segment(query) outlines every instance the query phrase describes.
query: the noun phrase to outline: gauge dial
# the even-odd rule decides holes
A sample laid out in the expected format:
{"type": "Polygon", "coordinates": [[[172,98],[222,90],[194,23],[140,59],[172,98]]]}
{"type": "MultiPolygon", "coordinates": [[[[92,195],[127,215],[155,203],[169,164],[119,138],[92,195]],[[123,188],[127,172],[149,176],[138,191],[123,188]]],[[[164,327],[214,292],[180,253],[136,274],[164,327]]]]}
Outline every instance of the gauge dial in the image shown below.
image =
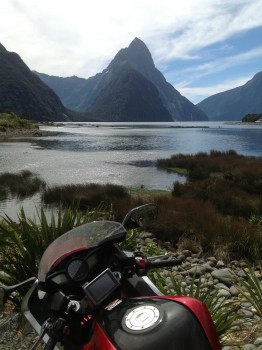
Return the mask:
{"type": "Polygon", "coordinates": [[[78,258],[70,261],[67,267],[67,274],[70,279],[75,282],[81,282],[85,280],[86,279],[89,272],[88,266],[86,262],[83,260],[78,258]]]}

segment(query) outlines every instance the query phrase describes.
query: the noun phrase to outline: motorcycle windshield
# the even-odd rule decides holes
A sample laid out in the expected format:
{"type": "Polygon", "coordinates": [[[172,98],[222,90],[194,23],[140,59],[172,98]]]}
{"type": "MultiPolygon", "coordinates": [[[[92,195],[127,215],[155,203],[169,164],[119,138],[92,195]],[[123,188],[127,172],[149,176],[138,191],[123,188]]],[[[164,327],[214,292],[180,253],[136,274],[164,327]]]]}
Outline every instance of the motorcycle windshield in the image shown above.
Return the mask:
{"type": "Polygon", "coordinates": [[[78,251],[95,247],[103,243],[103,241],[112,244],[116,242],[122,241],[125,239],[126,231],[122,224],[110,221],[97,221],[82,225],[71,230],[62,235],[50,244],[44,253],[40,261],[38,272],[38,281],[44,282],[49,271],[65,258],[73,253],[78,251]]]}

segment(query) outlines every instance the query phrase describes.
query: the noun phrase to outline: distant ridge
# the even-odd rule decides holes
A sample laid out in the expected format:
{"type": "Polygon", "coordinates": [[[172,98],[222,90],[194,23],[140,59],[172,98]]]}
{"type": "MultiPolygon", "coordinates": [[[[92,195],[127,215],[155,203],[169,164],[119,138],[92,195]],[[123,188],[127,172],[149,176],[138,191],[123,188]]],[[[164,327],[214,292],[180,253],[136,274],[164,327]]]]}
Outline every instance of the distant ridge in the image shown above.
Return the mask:
{"type": "Polygon", "coordinates": [[[213,95],[205,99],[196,105],[200,108],[207,114],[210,120],[215,121],[241,121],[243,117],[247,114],[256,114],[262,113],[262,71],[256,74],[252,79],[242,86],[213,95]]]}
{"type": "Polygon", "coordinates": [[[105,70],[88,79],[73,77],[63,78],[35,72],[42,80],[54,90],[61,99],[65,106],[71,109],[87,113],[88,118],[95,118],[105,121],[189,121],[208,120],[205,113],[184,97],[170,84],[166,80],[160,71],[156,69],[150,52],[142,40],[135,38],[128,47],[120,50],[105,70]]]}
{"type": "Polygon", "coordinates": [[[65,121],[70,120],[69,114],[70,112],[65,108],[56,94],[34,74],[30,70],[22,60],[18,54],[6,50],[4,46],[0,43],[0,112],[14,112],[29,119],[37,121],[65,121]]]}

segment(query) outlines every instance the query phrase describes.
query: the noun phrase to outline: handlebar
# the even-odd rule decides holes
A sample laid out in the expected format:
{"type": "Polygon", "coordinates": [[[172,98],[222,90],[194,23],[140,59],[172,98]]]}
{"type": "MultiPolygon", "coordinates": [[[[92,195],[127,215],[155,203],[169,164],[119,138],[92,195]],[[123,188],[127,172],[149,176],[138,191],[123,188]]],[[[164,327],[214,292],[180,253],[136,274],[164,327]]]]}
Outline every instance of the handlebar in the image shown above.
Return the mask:
{"type": "Polygon", "coordinates": [[[134,272],[139,275],[146,275],[147,273],[150,269],[161,268],[166,268],[171,267],[178,266],[182,264],[182,260],[179,259],[161,260],[154,261],[150,260],[145,256],[144,255],[137,252],[136,254],[135,252],[135,261],[134,272]]]}
{"type": "Polygon", "coordinates": [[[178,259],[174,260],[170,260],[154,261],[149,261],[149,268],[151,269],[156,268],[169,267],[178,266],[182,264],[182,260],[178,259]]]}

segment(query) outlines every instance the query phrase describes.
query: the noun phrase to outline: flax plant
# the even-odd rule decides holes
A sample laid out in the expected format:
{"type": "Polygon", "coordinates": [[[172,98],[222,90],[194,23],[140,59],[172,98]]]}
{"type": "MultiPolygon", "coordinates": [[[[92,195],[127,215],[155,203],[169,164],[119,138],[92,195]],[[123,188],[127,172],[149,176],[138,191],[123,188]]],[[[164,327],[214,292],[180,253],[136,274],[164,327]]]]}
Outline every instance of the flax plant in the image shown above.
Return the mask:
{"type": "Polygon", "coordinates": [[[223,298],[219,295],[218,291],[213,288],[213,286],[208,285],[203,279],[199,278],[194,274],[189,285],[183,283],[183,280],[176,280],[171,272],[168,276],[170,279],[172,286],[165,286],[164,284],[166,280],[160,272],[155,271],[151,278],[153,277],[153,281],[165,294],[172,295],[187,296],[199,299],[207,306],[212,318],[218,335],[222,344],[226,341],[227,335],[232,333],[237,325],[241,326],[243,324],[244,320],[237,312],[240,307],[239,302],[223,298]]]}
{"type": "Polygon", "coordinates": [[[262,319],[262,262],[260,262],[259,267],[259,271],[255,271],[249,263],[247,268],[243,269],[244,277],[245,278],[236,276],[236,280],[238,284],[238,288],[243,300],[249,302],[256,311],[257,315],[262,319]]]}
{"type": "MultiPolygon", "coordinates": [[[[38,220],[26,217],[25,210],[21,208],[18,218],[18,222],[16,222],[6,215],[0,223],[0,284],[9,285],[13,285],[33,276],[37,276],[39,262],[43,253],[50,243],[62,234],[77,226],[95,220],[100,216],[99,211],[88,211],[83,215],[75,208],[68,208],[64,210],[60,209],[56,212],[53,211],[49,221],[43,208],[38,212],[38,220]]],[[[19,307],[20,297],[13,300],[19,307]]],[[[26,290],[21,290],[22,296],[26,290]]]]}

